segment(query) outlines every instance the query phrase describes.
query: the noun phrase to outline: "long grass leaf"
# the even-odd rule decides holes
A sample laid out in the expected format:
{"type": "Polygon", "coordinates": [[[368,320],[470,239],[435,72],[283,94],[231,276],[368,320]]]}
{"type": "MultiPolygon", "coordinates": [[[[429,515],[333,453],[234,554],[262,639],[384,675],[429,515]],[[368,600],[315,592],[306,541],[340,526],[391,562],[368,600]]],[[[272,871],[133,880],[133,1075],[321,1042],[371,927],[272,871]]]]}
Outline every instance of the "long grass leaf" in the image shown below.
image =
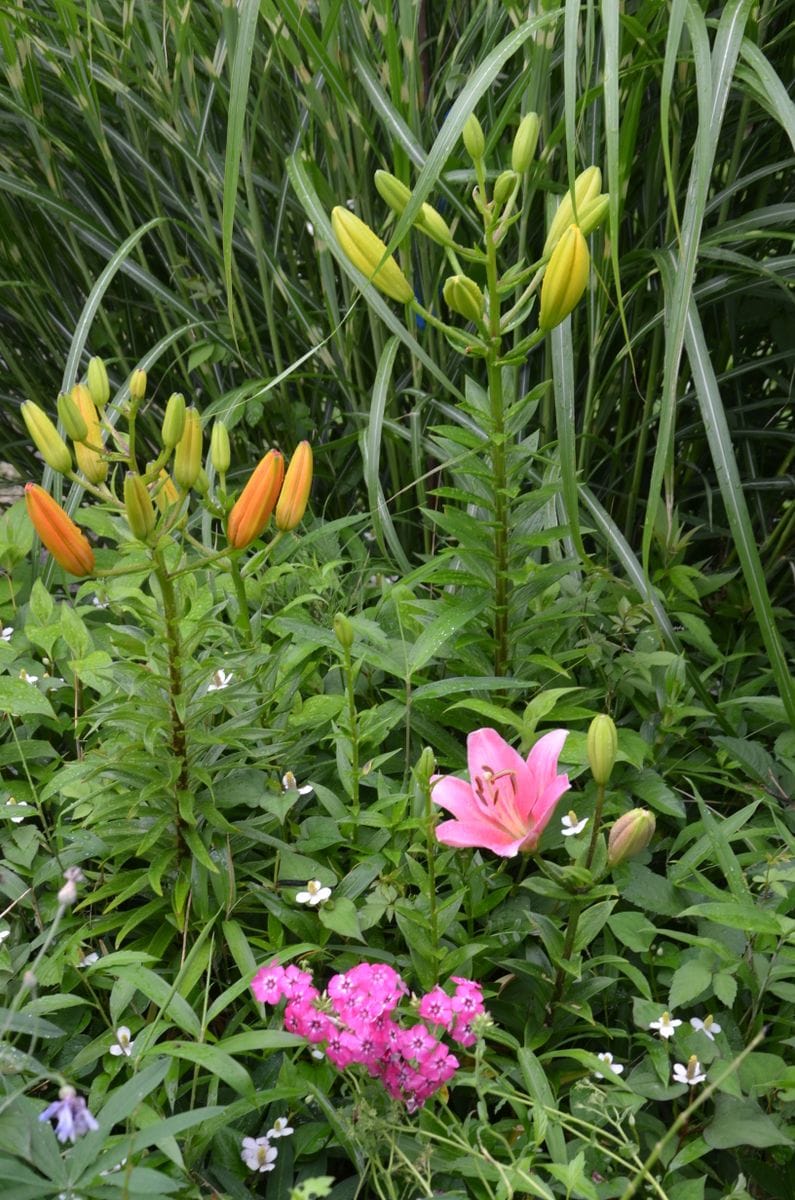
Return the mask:
{"type": "Polygon", "coordinates": [[[571,316],[552,329],[551,337],[551,355],[562,494],[570,535],[576,552],[584,562],[588,561],[580,530],[575,434],[576,427],[574,371],[573,366],[574,354],[571,329],[571,316]]]}
{"type": "Polygon", "coordinates": [[[381,442],[385,412],[395,358],[400,344],[399,340],[394,334],[385,345],[380,358],[373,387],[368,424],[362,435],[363,467],[364,478],[374,531],[382,552],[387,557],[391,554],[401,571],[408,573],[411,567],[394,527],[384,495],[380,479],[381,442]]]}
{"type": "Polygon", "coordinates": [[[232,242],[249,85],[259,9],[259,0],[240,0],[238,7],[239,25],[232,58],[223,191],[223,254],[225,283],[230,316],[234,321],[234,306],[232,286],[232,242]]]}

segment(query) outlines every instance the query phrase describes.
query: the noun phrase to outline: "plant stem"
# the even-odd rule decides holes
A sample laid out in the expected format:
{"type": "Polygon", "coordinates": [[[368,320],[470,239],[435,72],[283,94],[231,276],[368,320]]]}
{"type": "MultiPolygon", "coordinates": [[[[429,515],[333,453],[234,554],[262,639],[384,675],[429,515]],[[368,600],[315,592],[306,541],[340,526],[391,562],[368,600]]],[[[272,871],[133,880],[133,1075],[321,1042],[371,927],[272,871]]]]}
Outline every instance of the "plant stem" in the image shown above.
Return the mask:
{"type": "Polygon", "coordinates": [[[598,785],[597,798],[593,821],[590,843],[584,864],[586,868],[590,869],[596,850],[598,836],[600,829],[605,793],[605,784],[598,785]]]}
{"type": "Polygon", "coordinates": [[[423,783],[426,805],[426,826],[427,854],[429,889],[429,916],[431,941],[434,953],[434,983],[438,982],[437,968],[438,964],[438,920],[435,859],[436,848],[435,827],[435,815],[432,802],[430,779],[425,779],[423,783]]]}
{"type": "Polygon", "coordinates": [[[562,965],[563,962],[568,962],[571,957],[577,932],[579,917],[583,907],[578,903],[574,903],[570,911],[567,929],[561,956],[561,961],[557,967],[551,999],[547,1007],[547,1021],[551,1015],[563,992],[563,986],[566,972],[562,965]]]}
{"type": "Polygon", "coordinates": [[[350,749],[351,757],[351,794],[354,818],[358,821],[360,810],[360,782],[358,728],[355,692],[355,684],[351,652],[347,645],[343,650],[343,665],[348,703],[350,749]]]}
{"type": "Polygon", "coordinates": [[[232,555],[230,563],[230,574],[234,585],[238,603],[238,611],[236,619],[236,624],[249,646],[253,645],[252,633],[244,582],[241,575],[238,559],[232,555]]]}
{"type": "Polygon", "coordinates": [[[185,850],[180,809],[180,795],[189,789],[189,770],[187,750],[187,731],[180,709],[179,700],[182,694],[181,645],[175,589],[161,551],[158,547],[153,553],[155,571],[161,591],[166,632],[169,680],[169,700],[171,724],[171,751],[179,764],[179,773],[176,785],[175,806],[175,828],[179,858],[185,850]]]}
{"type": "Polygon", "coordinates": [[[506,672],[508,660],[508,544],[504,411],[502,381],[502,367],[499,363],[501,343],[500,322],[500,301],[498,287],[497,261],[493,221],[488,215],[485,219],[486,266],[489,313],[490,344],[487,359],[488,387],[491,419],[490,444],[494,494],[494,548],[495,560],[494,635],[494,673],[499,677],[506,672]]]}

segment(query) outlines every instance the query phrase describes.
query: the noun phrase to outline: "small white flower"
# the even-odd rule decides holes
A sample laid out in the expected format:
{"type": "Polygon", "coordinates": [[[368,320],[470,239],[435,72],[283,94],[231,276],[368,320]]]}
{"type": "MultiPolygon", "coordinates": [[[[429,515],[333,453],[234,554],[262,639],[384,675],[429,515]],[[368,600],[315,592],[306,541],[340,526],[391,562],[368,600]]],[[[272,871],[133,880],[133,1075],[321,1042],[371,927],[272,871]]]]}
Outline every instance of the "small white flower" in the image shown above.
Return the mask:
{"type": "Polygon", "coordinates": [[[10,936],[10,929],[7,929],[0,931],[0,943],[1,943],[10,936]]]}
{"type": "Polygon", "coordinates": [[[666,1010],[658,1020],[650,1023],[648,1028],[659,1031],[660,1037],[666,1039],[674,1036],[675,1030],[682,1024],[682,1020],[673,1018],[666,1010]]]}
{"type": "MultiPolygon", "coordinates": [[[[597,1055],[600,1061],[606,1065],[615,1074],[620,1075],[624,1070],[624,1065],[613,1062],[613,1055],[609,1052],[602,1052],[597,1055]]],[[[596,1078],[601,1079],[605,1077],[602,1073],[598,1071],[594,1073],[596,1078]]]]}
{"type": "Polygon", "coordinates": [[[314,227],[311,222],[307,221],[306,226],[307,232],[311,235],[309,236],[314,236],[314,227]]]}
{"type": "Polygon", "coordinates": [[[674,1082],[688,1085],[692,1087],[706,1080],[706,1073],[703,1069],[696,1056],[691,1056],[686,1065],[679,1063],[674,1064],[673,1071],[673,1078],[674,1082]]]}
{"type": "Polygon", "coordinates": [[[278,1155],[278,1150],[270,1145],[267,1137],[253,1138],[247,1137],[242,1139],[242,1145],[241,1158],[250,1171],[267,1172],[275,1170],[275,1161],[278,1155]]]}
{"type": "Polygon", "coordinates": [[[213,673],[211,682],[207,688],[207,692],[213,692],[227,688],[233,677],[234,673],[219,669],[213,673]]]}
{"type": "Polygon", "coordinates": [[[18,804],[20,803],[13,797],[9,797],[6,802],[6,806],[25,807],[25,812],[21,816],[11,816],[10,820],[14,823],[20,823],[24,821],[27,814],[27,806],[18,804]]]}
{"type": "Polygon", "coordinates": [[[37,675],[31,675],[23,668],[20,672],[19,677],[22,681],[30,684],[34,684],[38,682],[39,678],[37,675]]]}
{"type": "Polygon", "coordinates": [[[690,1019],[690,1024],[694,1030],[701,1030],[710,1040],[714,1041],[714,1035],[721,1032],[722,1027],[713,1018],[711,1013],[703,1020],[696,1017],[690,1019]]]}
{"type": "Polygon", "coordinates": [[[84,968],[88,967],[99,960],[100,955],[96,952],[91,952],[83,957],[77,964],[77,968],[84,968]]]}
{"type": "Polygon", "coordinates": [[[107,609],[110,603],[106,600],[102,601],[98,595],[94,595],[91,602],[93,606],[99,609],[107,609]]]}
{"type": "Polygon", "coordinates": [[[325,1056],[324,1053],[316,1048],[315,1048],[310,1051],[311,1057],[317,1060],[323,1060],[325,1056]]]}
{"type": "Polygon", "coordinates": [[[131,1030],[127,1027],[123,1026],[116,1029],[116,1036],[119,1042],[110,1046],[110,1054],[114,1056],[131,1056],[135,1044],[131,1037],[131,1030]]]}
{"type": "Polygon", "coordinates": [[[14,631],[14,627],[4,627],[0,629],[0,640],[6,642],[10,642],[12,636],[14,631]]]}
{"type": "Polygon", "coordinates": [[[569,811],[568,814],[562,817],[562,835],[565,837],[575,836],[582,832],[588,822],[589,818],[584,818],[578,821],[575,811],[569,811]]]}
{"type": "Polygon", "coordinates": [[[307,795],[313,792],[313,786],[310,784],[299,786],[293,772],[288,770],[282,777],[282,787],[285,792],[293,790],[297,791],[299,795],[307,795]]]}
{"type": "Polygon", "coordinates": [[[329,899],[331,895],[331,888],[327,886],[323,886],[319,880],[310,880],[307,884],[307,890],[297,893],[295,898],[297,903],[302,904],[307,904],[313,907],[323,903],[329,899]]]}
{"type": "Polygon", "coordinates": [[[267,1131],[266,1138],[275,1138],[286,1137],[294,1133],[294,1129],[289,1126],[287,1117],[280,1117],[275,1119],[273,1127],[267,1131]]]}

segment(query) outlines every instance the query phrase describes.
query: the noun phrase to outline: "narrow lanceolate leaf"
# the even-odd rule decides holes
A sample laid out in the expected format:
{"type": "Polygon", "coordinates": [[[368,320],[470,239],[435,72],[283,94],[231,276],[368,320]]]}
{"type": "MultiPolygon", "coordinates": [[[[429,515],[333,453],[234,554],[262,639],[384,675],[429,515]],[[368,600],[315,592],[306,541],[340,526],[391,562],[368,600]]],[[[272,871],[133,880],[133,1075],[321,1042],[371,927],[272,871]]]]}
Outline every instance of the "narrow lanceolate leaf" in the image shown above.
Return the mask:
{"type": "Polygon", "coordinates": [[[239,24],[231,67],[231,78],[224,173],[223,216],[223,246],[224,272],[228,306],[230,314],[234,313],[232,290],[232,266],[233,258],[232,245],[238,184],[252,59],[254,49],[257,19],[259,8],[259,0],[240,0],[238,7],[239,24]]]}
{"type": "Polygon", "coordinates": [[[380,481],[381,448],[385,411],[390,389],[392,371],[399,344],[398,338],[394,336],[387,341],[380,358],[372,393],[369,419],[366,430],[362,433],[362,444],[364,477],[374,531],[380,547],[387,558],[391,555],[402,571],[410,572],[410,565],[394,527],[380,481]]]}
{"type": "Polygon", "coordinates": [[[567,318],[551,331],[553,379],[562,493],[570,534],[577,552],[583,561],[587,559],[580,531],[578,486],[576,470],[575,431],[576,426],[575,407],[575,393],[571,320],[567,318]]]}
{"type": "MultiPolygon", "coordinates": [[[[686,345],[699,405],[723,501],[740,563],[762,637],[767,650],[776,684],[790,720],[795,724],[795,687],[767,589],[764,572],[733,448],[728,424],[697,309],[691,299],[686,314],[686,345]]],[[[669,274],[673,272],[674,264],[669,258],[666,269],[669,274]]]]}

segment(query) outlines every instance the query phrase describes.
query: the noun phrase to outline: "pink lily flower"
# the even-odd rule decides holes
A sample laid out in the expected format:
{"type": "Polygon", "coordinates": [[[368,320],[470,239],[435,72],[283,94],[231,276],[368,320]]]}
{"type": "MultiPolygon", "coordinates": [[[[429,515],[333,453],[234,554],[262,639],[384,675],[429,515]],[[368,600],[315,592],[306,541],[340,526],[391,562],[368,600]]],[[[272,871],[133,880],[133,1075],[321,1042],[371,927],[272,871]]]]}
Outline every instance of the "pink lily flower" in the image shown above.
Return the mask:
{"type": "Polygon", "coordinates": [[[534,746],[526,761],[492,729],[479,729],[468,736],[467,743],[470,783],[453,776],[436,776],[432,781],[432,800],[454,816],[435,827],[438,841],[448,846],[485,848],[505,857],[515,857],[519,851],[533,851],[560,798],[570,787],[567,774],[557,774],[558,759],[567,735],[566,730],[555,730],[543,735],[534,746]]]}

